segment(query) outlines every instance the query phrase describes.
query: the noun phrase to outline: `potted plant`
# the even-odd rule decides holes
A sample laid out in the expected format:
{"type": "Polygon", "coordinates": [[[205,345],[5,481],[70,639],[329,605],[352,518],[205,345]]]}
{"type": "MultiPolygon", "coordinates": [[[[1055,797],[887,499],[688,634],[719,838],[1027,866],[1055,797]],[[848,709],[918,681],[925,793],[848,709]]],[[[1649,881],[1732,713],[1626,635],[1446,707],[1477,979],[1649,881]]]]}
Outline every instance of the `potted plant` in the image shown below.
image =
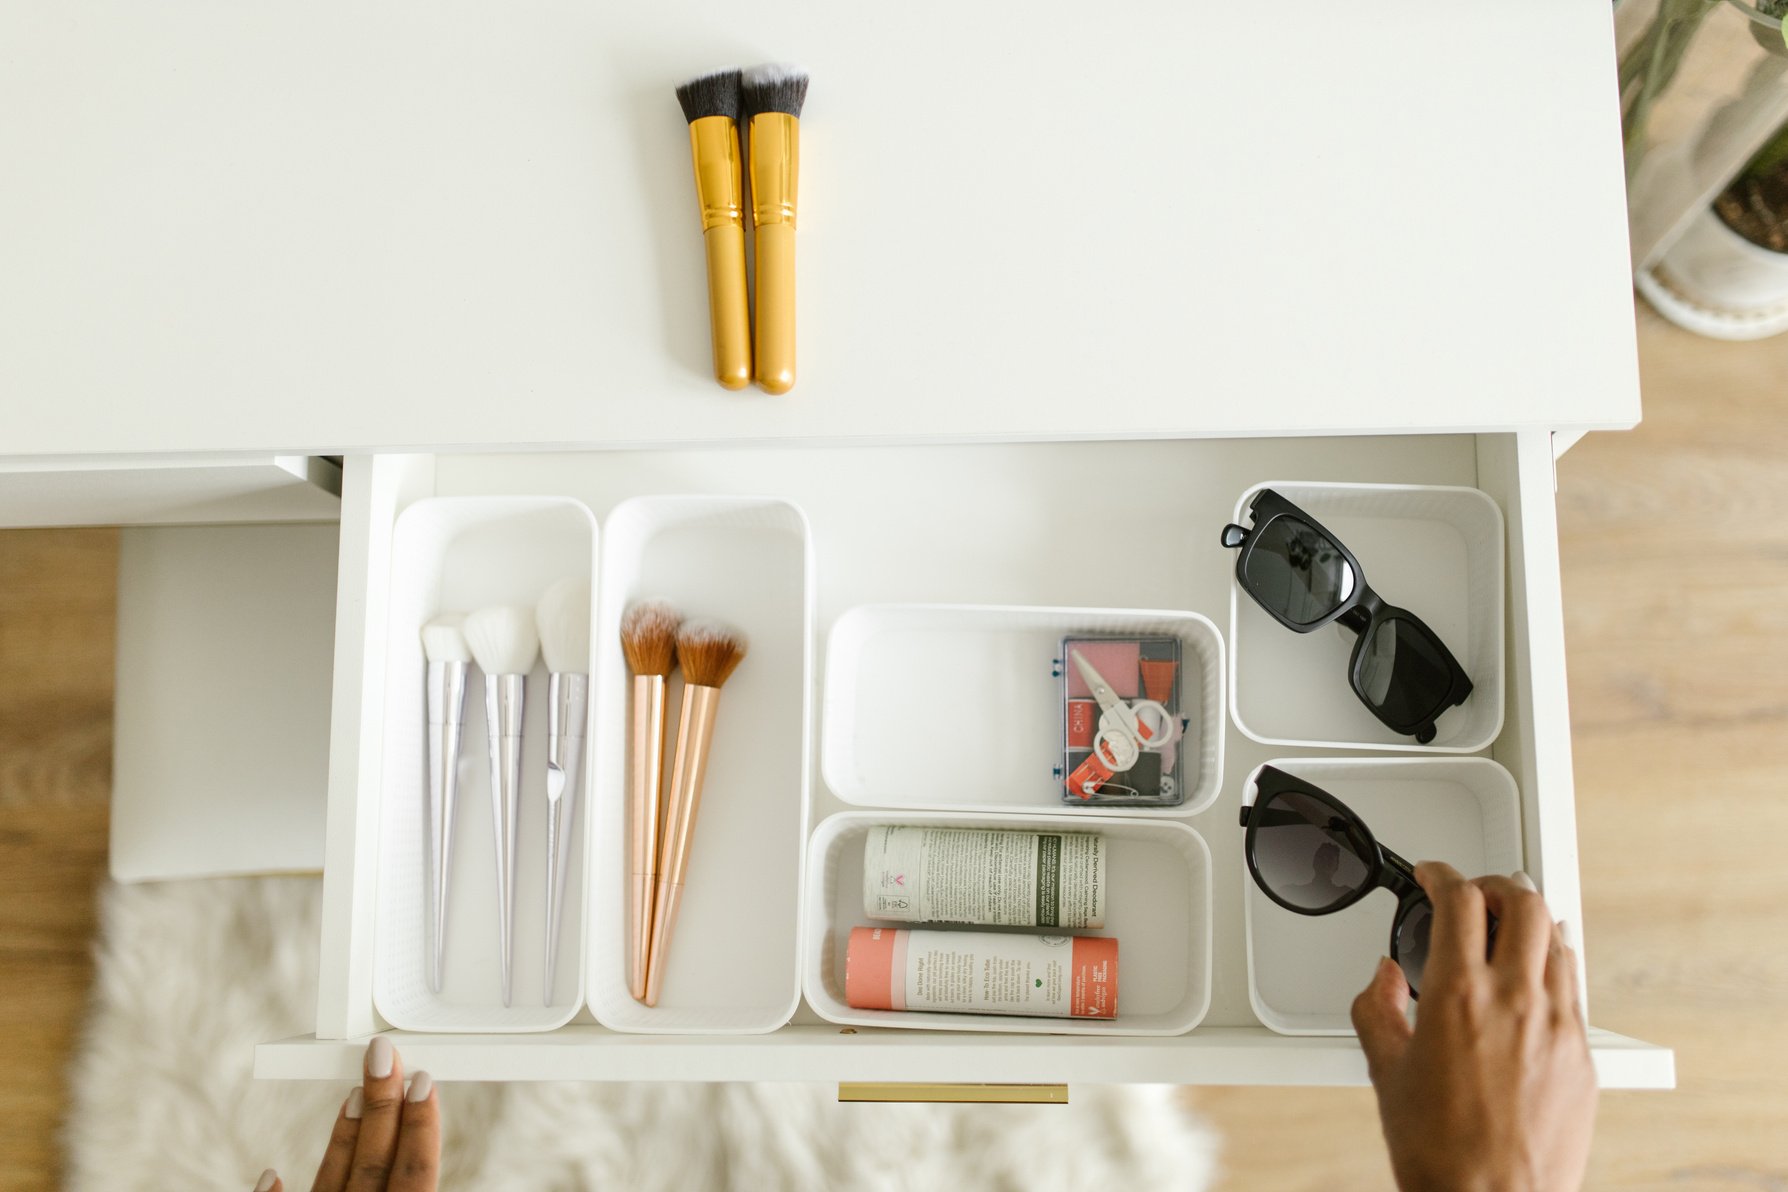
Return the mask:
{"type": "Polygon", "coordinates": [[[1716,198],[1711,206],[1698,213],[1684,234],[1651,269],[1642,272],[1637,279],[1641,292],[1666,318],[1700,334],[1727,339],[1757,339],[1788,331],[1788,125],[1783,126],[1716,198]]]}

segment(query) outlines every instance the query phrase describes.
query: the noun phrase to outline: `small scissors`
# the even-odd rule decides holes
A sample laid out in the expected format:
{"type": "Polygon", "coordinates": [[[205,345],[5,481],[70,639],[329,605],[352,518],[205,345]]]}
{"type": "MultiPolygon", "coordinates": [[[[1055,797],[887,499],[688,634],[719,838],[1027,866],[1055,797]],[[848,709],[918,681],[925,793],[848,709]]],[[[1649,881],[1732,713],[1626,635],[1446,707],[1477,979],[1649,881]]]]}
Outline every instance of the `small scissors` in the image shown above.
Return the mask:
{"type": "Polygon", "coordinates": [[[1134,766],[1145,749],[1161,746],[1171,739],[1172,717],[1164,705],[1154,700],[1143,699],[1127,702],[1117,696],[1113,688],[1078,651],[1070,651],[1072,660],[1102,712],[1092,751],[1103,765],[1113,773],[1122,773],[1134,766]]]}

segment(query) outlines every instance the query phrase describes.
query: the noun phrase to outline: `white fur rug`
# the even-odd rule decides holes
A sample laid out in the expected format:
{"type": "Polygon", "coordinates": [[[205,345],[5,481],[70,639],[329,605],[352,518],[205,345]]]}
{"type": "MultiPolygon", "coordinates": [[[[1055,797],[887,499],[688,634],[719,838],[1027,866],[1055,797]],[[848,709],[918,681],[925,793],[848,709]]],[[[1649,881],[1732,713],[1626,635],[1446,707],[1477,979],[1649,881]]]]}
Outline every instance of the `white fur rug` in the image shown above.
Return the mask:
{"type": "MultiPolygon", "coordinates": [[[[1183,1111],[1169,1088],[1075,1088],[1069,1107],[838,1105],[831,1085],[590,1084],[443,1085],[446,1137],[443,1188],[697,1192],[893,1192],[904,1189],[1074,1190],[1100,1188],[1197,1190],[1214,1181],[1214,1137],[1183,1111]]],[[[252,1081],[252,1045],[312,1029],[320,881],[307,878],[250,878],[107,887],[93,1009],[72,1075],[73,1099],[66,1131],[68,1187],[79,1190],[250,1189],[264,1167],[275,1166],[291,1189],[307,1188],[346,1086],[252,1081]]]]}

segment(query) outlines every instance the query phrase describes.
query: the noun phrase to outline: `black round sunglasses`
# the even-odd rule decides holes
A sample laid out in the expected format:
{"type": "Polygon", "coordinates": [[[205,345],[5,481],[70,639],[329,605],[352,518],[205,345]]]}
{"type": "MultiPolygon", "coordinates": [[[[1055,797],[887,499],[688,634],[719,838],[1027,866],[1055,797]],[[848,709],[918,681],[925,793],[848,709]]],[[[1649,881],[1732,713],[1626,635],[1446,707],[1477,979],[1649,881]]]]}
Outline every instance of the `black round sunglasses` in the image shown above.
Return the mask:
{"type": "MultiPolygon", "coordinates": [[[[1272,766],[1263,766],[1257,775],[1255,802],[1240,809],[1246,864],[1255,884],[1276,904],[1298,914],[1314,916],[1338,912],[1383,887],[1399,900],[1391,929],[1389,954],[1402,970],[1413,996],[1418,996],[1429,954],[1433,906],[1414,878],[1414,865],[1378,842],[1364,821],[1340,800],[1323,789],[1272,766]]],[[[1497,919],[1488,915],[1487,950],[1494,944],[1497,919]]]]}

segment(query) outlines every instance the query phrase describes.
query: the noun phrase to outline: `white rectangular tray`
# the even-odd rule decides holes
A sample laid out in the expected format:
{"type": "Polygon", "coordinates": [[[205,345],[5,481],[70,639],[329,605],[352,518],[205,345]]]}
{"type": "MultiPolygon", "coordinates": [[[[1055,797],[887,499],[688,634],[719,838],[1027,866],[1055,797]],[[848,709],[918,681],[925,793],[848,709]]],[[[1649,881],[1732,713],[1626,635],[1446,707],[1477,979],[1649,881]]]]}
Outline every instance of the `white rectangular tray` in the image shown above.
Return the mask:
{"type": "Polygon", "coordinates": [[[1224,646],[1213,622],[1198,613],[1140,610],[931,605],[869,605],[851,609],[837,620],[828,637],[821,743],[822,768],[828,788],[843,801],[858,805],[982,812],[1067,811],[1076,815],[1191,816],[1214,802],[1222,785],[1224,646]],[[1165,807],[1067,806],[1062,801],[1062,781],[1055,771],[1063,758],[1061,690],[1050,668],[1060,658],[1062,638],[1073,635],[1169,635],[1181,640],[1181,713],[1192,721],[1182,742],[1181,772],[1189,789],[1182,804],[1165,807]]]}
{"type": "MultiPolygon", "coordinates": [[[[597,527],[589,508],[571,497],[489,497],[439,498],[417,502],[403,513],[392,532],[391,593],[385,651],[383,716],[387,736],[381,792],[374,997],[381,1014],[395,1026],[426,1031],[542,1031],[569,1022],[583,1004],[583,849],[572,848],[557,957],[556,988],[543,998],[545,947],[545,794],[547,673],[539,662],[527,680],[513,926],[513,999],[507,1008],[501,1002],[495,872],[483,677],[475,666],[468,669],[443,982],[439,995],[429,990],[426,975],[428,951],[426,717],[421,626],[441,611],[469,611],[492,604],[535,604],[547,585],[570,574],[595,579],[597,527]]],[[[582,791],[573,793],[585,804],[589,787],[587,767],[582,791]]]]}
{"type": "MultiPolygon", "coordinates": [[[[1510,772],[1487,758],[1279,758],[1269,763],[1331,793],[1360,815],[1383,845],[1412,861],[1443,860],[1470,877],[1491,873],[1507,874],[1522,867],[1520,793],[1510,772]]],[[[1251,1005],[1264,1025],[1287,1035],[1351,1035],[1350,1007],[1355,996],[1368,984],[1379,958],[1387,954],[1397,900],[1383,889],[1340,911],[1322,916],[1299,915],[1269,900],[1242,866],[1251,1005]]],[[[1252,805],[1259,767],[1243,783],[1243,803],[1252,805]]]]}
{"type": "Polygon", "coordinates": [[[1230,691],[1236,726],[1253,740],[1271,745],[1438,753],[1473,753],[1490,746],[1501,730],[1504,713],[1504,526],[1497,504],[1479,489],[1455,486],[1288,482],[1254,484],[1238,499],[1232,521],[1248,527],[1248,504],[1261,489],[1269,487],[1314,517],[1356,556],[1371,588],[1386,601],[1415,613],[1443,639],[1474,684],[1471,696],[1436,720],[1436,739],[1426,747],[1382,724],[1348,685],[1348,665],[1358,636],[1334,623],[1303,635],[1281,626],[1234,582],[1235,551],[1230,556],[1230,691]]]}
{"type": "Polygon", "coordinates": [[[1157,1036],[1184,1034],[1198,1025],[1210,1005],[1212,919],[1210,853],[1201,835],[1180,822],[1107,817],[1092,822],[1074,814],[955,815],[855,810],[831,816],[815,827],[809,849],[809,881],[804,914],[804,989],[809,1004],[827,1021],[853,1026],[1064,1035],[1157,1036]],[[870,828],[888,824],[1010,829],[1026,831],[1093,831],[1106,838],[1108,894],[1104,928],[1083,932],[1118,939],[1118,1017],[1110,1020],[1029,1018],[1008,1016],[854,1009],[844,1001],[845,950],[852,927],[878,925],[863,913],[863,848],[870,828]]]}
{"type": "MultiPolygon", "coordinates": [[[[774,497],[646,496],[622,502],[606,519],[603,576],[595,642],[597,668],[594,810],[589,822],[594,878],[588,977],[591,1009],[600,1023],[614,1030],[651,1033],[752,1034],[776,1030],[793,1016],[799,999],[797,922],[807,811],[814,570],[808,522],[798,505],[774,497]],[[619,623],[628,604],[647,597],[668,600],[687,616],[719,618],[740,629],[748,640],[747,656],[723,688],[685,888],[659,1004],[651,1009],[631,997],[626,986],[626,750],[630,681],[619,641],[619,623]]],[[[674,678],[666,704],[673,747],[682,683],[674,678]]]]}

